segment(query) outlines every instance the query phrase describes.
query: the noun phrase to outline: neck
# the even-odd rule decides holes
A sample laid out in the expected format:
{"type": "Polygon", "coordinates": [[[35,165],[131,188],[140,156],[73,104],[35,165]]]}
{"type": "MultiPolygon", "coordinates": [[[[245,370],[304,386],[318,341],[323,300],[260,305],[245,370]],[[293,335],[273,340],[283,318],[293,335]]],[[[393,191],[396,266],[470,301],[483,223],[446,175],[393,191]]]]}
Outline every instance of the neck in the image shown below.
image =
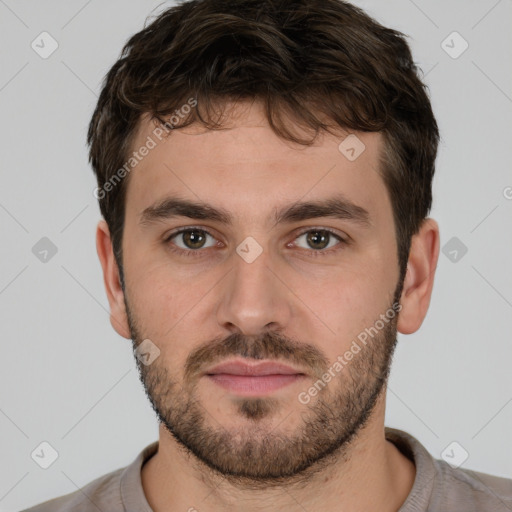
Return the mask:
{"type": "Polygon", "coordinates": [[[406,499],[413,485],[415,474],[415,464],[407,458],[390,442],[385,439],[384,423],[385,391],[379,399],[369,420],[342,452],[332,454],[328,460],[324,460],[321,468],[314,468],[310,477],[263,489],[259,486],[238,485],[205,467],[195,456],[186,450],[160,425],[159,451],[142,467],[142,484],[147,500],[154,512],[171,512],[185,510],[207,512],[259,512],[270,509],[297,512],[310,510],[363,512],[369,510],[378,510],[382,512],[396,512],[406,499]]]}

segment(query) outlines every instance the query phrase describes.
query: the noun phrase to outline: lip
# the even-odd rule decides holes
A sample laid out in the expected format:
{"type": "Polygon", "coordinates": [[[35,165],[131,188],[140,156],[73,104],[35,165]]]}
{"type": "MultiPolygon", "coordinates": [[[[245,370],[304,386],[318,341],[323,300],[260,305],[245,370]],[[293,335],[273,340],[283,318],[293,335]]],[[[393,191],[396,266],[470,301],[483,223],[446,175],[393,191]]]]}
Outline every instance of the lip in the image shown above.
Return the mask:
{"type": "Polygon", "coordinates": [[[285,364],[270,361],[266,362],[260,362],[253,364],[238,360],[239,361],[229,361],[218,365],[205,372],[204,376],[217,385],[233,394],[240,396],[260,396],[268,394],[305,378],[306,374],[285,364]]]}
{"type": "Polygon", "coordinates": [[[271,361],[261,362],[251,364],[247,362],[238,360],[235,360],[222,363],[205,372],[206,375],[225,374],[243,376],[256,376],[279,375],[304,375],[304,373],[285,364],[271,361]]]}

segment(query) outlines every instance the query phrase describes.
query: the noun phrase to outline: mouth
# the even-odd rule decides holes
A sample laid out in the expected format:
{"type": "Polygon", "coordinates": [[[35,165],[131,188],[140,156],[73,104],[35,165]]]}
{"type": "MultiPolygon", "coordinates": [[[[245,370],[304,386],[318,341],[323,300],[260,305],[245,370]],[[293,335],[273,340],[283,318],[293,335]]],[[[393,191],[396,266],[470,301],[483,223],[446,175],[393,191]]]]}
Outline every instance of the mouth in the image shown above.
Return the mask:
{"type": "Polygon", "coordinates": [[[234,394],[245,396],[259,396],[268,394],[298,381],[302,380],[306,377],[305,373],[285,364],[271,361],[254,363],[250,363],[240,360],[233,360],[215,366],[205,372],[204,376],[217,385],[234,394]]]}

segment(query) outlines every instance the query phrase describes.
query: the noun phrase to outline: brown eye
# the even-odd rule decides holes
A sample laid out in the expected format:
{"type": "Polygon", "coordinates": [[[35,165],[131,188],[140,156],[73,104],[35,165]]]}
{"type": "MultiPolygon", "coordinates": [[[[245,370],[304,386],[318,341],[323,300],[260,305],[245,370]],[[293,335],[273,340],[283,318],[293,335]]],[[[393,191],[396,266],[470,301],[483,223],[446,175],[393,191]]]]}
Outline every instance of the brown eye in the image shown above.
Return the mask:
{"type": "Polygon", "coordinates": [[[215,244],[215,240],[212,235],[205,231],[200,229],[194,229],[184,229],[171,235],[167,240],[183,250],[196,250],[212,246],[215,244]],[[211,241],[207,246],[208,240],[209,237],[211,241]]]}
{"type": "Polygon", "coordinates": [[[184,243],[188,248],[195,249],[201,248],[204,245],[206,238],[202,232],[196,230],[192,231],[189,231],[182,233],[183,238],[182,239],[184,243]]]}
{"type": "Polygon", "coordinates": [[[321,251],[333,247],[339,243],[343,243],[344,241],[341,237],[329,230],[321,229],[315,229],[304,232],[296,238],[296,241],[302,240],[302,244],[296,242],[296,246],[306,249],[317,251],[321,251]]]}
{"type": "Polygon", "coordinates": [[[314,249],[324,249],[328,245],[330,238],[330,233],[323,231],[312,231],[307,234],[306,240],[310,247],[314,249]]]}

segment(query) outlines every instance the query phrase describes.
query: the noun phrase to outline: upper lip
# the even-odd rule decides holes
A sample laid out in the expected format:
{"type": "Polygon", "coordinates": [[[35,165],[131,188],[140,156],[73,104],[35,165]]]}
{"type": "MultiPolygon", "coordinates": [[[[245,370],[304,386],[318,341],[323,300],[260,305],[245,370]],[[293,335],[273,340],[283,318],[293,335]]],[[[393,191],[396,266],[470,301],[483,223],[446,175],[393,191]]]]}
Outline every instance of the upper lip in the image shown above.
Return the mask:
{"type": "Polygon", "coordinates": [[[259,376],[281,374],[285,375],[304,374],[302,372],[282,363],[269,361],[249,364],[251,363],[233,360],[216,365],[205,372],[206,375],[219,374],[225,374],[251,376],[259,376]]]}

